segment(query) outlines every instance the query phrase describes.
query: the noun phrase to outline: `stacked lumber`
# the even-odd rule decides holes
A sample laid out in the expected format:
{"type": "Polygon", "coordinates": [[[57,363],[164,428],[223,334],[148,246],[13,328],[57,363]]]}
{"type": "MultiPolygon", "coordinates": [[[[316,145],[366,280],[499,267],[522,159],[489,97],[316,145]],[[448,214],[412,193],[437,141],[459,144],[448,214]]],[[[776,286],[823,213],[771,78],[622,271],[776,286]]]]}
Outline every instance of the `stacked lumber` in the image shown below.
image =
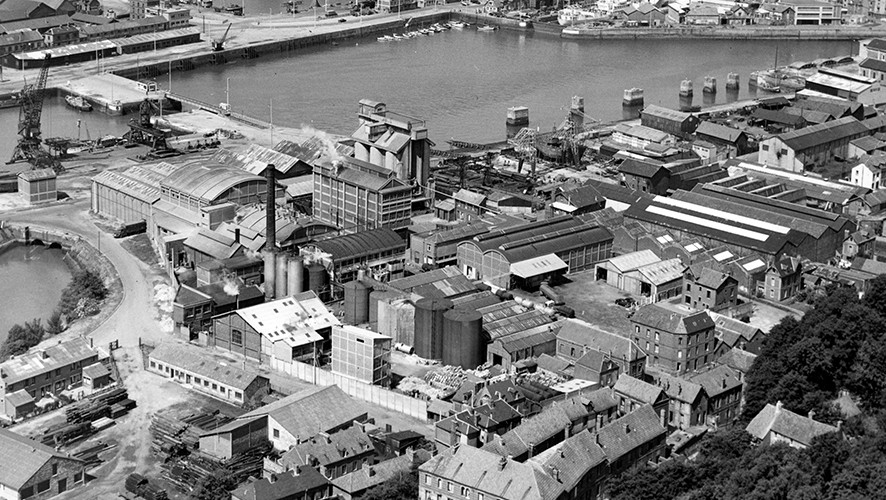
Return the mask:
{"type": "Polygon", "coordinates": [[[100,463],[101,461],[99,454],[117,446],[106,443],[99,442],[76,451],[72,454],[74,457],[84,461],[88,467],[100,463]]]}
{"type": "Polygon", "coordinates": [[[49,427],[44,431],[44,435],[38,439],[43,444],[52,447],[60,446],[73,441],[89,436],[94,432],[91,423],[87,422],[81,423],[64,423],[49,427]]]}
{"type": "Polygon", "coordinates": [[[161,465],[164,471],[163,477],[183,491],[188,492],[203,480],[220,472],[234,480],[238,484],[244,482],[251,476],[261,477],[264,458],[268,451],[268,447],[260,447],[238,455],[226,461],[219,461],[207,455],[196,452],[161,465]]]}
{"type": "Polygon", "coordinates": [[[111,413],[112,405],[119,403],[127,399],[128,395],[126,389],[122,388],[118,388],[79,401],[70,405],[66,409],[66,416],[67,422],[72,423],[91,422],[100,418],[107,417],[111,417],[111,413]]]}
{"type": "Polygon", "coordinates": [[[150,483],[145,477],[135,473],[128,475],[125,481],[124,486],[127,491],[147,500],[168,500],[168,496],[165,490],[150,483]]]}
{"type": "Polygon", "coordinates": [[[130,412],[136,405],[136,401],[129,399],[124,399],[120,401],[111,405],[110,408],[110,418],[116,419],[130,412]]]}

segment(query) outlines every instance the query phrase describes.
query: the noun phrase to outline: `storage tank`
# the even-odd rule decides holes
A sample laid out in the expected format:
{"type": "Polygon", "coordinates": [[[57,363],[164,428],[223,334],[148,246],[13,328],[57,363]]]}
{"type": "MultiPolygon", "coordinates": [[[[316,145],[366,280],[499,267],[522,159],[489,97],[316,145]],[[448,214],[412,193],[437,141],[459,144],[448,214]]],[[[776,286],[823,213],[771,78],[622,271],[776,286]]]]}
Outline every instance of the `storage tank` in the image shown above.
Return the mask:
{"type": "Polygon", "coordinates": [[[328,294],[328,274],[325,267],[321,264],[317,263],[313,263],[307,267],[308,281],[308,289],[315,292],[322,300],[327,300],[328,294]]]}
{"type": "Polygon", "coordinates": [[[419,356],[426,359],[442,359],[443,352],[443,321],[444,313],[453,307],[452,301],[445,299],[423,298],[415,302],[415,322],[414,341],[415,353],[419,356]]]}
{"type": "Polygon", "coordinates": [[[287,279],[288,255],[279,252],[276,257],[276,272],[275,293],[277,300],[288,296],[287,291],[287,279]]]}
{"type": "Polygon", "coordinates": [[[370,294],[373,289],[359,280],[355,280],[344,284],[344,322],[348,324],[355,325],[366,323],[369,321],[369,304],[370,294]]]}
{"type": "Polygon", "coordinates": [[[455,308],[444,313],[443,328],[443,356],[442,361],[444,365],[450,365],[459,366],[466,369],[474,369],[486,361],[486,344],[483,340],[482,331],[482,314],[475,310],[460,308],[455,308]]]}
{"type": "Polygon", "coordinates": [[[304,266],[302,256],[291,256],[288,261],[288,266],[287,279],[288,283],[287,287],[288,295],[292,296],[293,295],[304,291],[304,266]]]}

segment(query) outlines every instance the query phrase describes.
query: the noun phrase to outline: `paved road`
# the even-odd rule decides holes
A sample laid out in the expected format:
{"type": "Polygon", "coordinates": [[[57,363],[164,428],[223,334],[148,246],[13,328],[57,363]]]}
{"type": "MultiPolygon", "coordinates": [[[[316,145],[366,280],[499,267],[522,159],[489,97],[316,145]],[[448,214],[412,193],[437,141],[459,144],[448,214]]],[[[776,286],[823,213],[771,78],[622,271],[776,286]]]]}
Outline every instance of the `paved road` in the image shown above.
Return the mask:
{"type": "Polygon", "coordinates": [[[93,224],[88,215],[89,204],[87,200],[70,203],[62,203],[15,213],[0,214],[0,220],[21,223],[27,223],[66,231],[80,236],[95,246],[99,237],[101,250],[116,268],[123,286],[124,298],[116,311],[104,323],[91,333],[97,345],[105,345],[112,340],[119,340],[122,347],[136,347],[140,337],[150,341],[157,341],[162,335],[154,315],[152,303],[154,280],[160,278],[143,263],[130,254],[114,239],[103,233],[93,224]]]}

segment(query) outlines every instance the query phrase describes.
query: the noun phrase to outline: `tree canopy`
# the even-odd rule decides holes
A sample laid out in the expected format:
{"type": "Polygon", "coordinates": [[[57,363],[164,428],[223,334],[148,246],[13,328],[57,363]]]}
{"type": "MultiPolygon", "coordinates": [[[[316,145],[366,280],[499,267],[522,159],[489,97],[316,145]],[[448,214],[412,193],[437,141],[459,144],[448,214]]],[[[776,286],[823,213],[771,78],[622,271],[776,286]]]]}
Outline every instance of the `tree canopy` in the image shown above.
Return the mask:
{"type": "Polygon", "coordinates": [[[691,460],[680,458],[668,461],[656,468],[640,467],[632,469],[609,481],[607,488],[612,500],[678,498],[688,500],[741,499],[762,500],[856,500],[886,497],[886,276],[875,279],[864,299],[859,299],[854,288],[836,288],[815,300],[813,309],[801,319],[786,317],[768,333],[761,352],[748,373],[745,391],[746,404],[741,423],[734,427],[711,432],[703,438],[697,455],[691,460]],[[842,433],[825,434],[814,439],[809,449],[799,450],[783,444],[756,447],[743,427],[766,405],[780,400],[785,408],[801,414],[816,410],[816,419],[836,423],[843,420],[842,433]],[[863,414],[851,417],[845,416],[831,403],[844,388],[860,400],[863,414]]]}

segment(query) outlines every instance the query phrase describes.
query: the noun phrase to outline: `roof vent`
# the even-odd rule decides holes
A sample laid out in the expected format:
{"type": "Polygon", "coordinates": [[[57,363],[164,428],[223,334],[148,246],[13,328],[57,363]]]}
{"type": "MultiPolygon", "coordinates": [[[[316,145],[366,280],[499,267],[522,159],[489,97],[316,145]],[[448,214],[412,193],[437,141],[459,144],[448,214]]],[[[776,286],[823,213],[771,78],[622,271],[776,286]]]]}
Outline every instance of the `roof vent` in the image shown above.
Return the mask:
{"type": "Polygon", "coordinates": [[[630,433],[632,429],[631,428],[628,424],[624,424],[625,434],[629,434],[630,433]]]}

